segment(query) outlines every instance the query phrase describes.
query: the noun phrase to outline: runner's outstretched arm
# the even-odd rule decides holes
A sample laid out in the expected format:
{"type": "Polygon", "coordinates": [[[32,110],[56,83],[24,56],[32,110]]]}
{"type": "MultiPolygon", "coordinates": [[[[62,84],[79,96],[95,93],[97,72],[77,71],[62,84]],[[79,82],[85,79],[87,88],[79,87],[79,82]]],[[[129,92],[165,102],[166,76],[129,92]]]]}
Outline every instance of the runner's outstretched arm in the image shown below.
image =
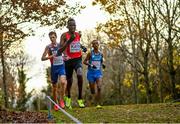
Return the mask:
{"type": "MultiPolygon", "coordinates": [[[[81,48],[84,53],[88,52],[87,51],[87,48],[83,45],[81,43],[81,48]]],[[[81,39],[82,33],[81,31],[80,31],[78,32],[81,39]]]]}

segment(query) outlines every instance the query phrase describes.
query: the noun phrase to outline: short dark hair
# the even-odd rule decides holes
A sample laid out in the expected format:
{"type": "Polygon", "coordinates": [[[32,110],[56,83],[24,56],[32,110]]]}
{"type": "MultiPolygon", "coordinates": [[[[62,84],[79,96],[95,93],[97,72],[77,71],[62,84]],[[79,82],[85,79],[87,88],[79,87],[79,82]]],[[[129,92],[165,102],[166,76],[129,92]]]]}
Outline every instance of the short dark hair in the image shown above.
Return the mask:
{"type": "Polygon", "coordinates": [[[69,18],[67,22],[68,25],[70,21],[75,21],[75,19],[71,18],[69,18]]]}
{"type": "Polygon", "coordinates": [[[51,35],[55,35],[57,38],[57,35],[55,31],[51,31],[50,33],[49,31],[49,37],[51,35]]]}
{"type": "Polygon", "coordinates": [[[99,45],[99,40],[95,39],[90,43],[93,44],[95,43],[93,42],[98,42],[99,45]]]}

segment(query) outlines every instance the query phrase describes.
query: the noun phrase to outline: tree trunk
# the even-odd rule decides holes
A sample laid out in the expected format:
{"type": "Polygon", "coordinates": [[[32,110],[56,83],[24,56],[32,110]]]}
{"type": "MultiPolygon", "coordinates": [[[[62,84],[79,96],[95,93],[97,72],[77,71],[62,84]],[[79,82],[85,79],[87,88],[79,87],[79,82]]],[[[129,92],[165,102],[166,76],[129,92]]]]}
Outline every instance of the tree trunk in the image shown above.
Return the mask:
{"type": "Polygon", "coordinates": [[[144,76],[145,82],[144,80],[146,89],[147,100],[147,103],[151,103],[152,102],[151,93],[150,84],[149,83],[149,79],[148,74],[149,76],[148,69],[148,57],[146,54],[144,57],[144,76]]]}
{"type": "Polygon", "coordinates": [[[40,99],[41,98],[37,97],[37,110],[39,113],[40,109],[40,99]]]}
{"type": "Polygon", "coordinates": [[[162,70],[160,64],[160,60],[158,60],[158,64],[159,78],[159,88],[160,86],[159,93],[160,101],[162,104],[163,100],[163,89],[162,85],[164,81],[163,80],[162,70]]]}
{"type": "Polygon", "coordinates": [[[132,71],[133,69],[133,84],[134,96],[133,94],[134,99],[134,103],[138,104],[136,103],[138,103],[137,90],[138,76],[138,74],[136,68],[137,67],[136,64],[135,52],[136,54],[135,45],[135,40],[134,39],[130,40],[132,41],[132,45],[133,55],[132,54],[133,58],[133,64],[132,62],[133,66],[132,69],[133,67],[132,71]]]}
{"type": "Polygon", "coordinates": [[[147,99],[147,103],[151,103],[152,101],[151,95],[151,91],[149,81],[148,74],[149,73],[145,72],[144,77],[145,77],[145,81],[146,91],[147,99]]]}
{"type": "Polygon", "coordinates": [[[122,100],[121,87],[121,75],[122,77],[121,70],[121,65],[119,60],[119,68],[117,76],[118,86],[118,97],[119,101],[118,99],[118,104],[122,104],[122,100]]]}
{"type": "Polygon", "coordinates": [[[128,12],[126,8],[126,6],[124,6],[126,15],[128,22],[128,28],[130,33],[130,37],[132,45],[132,51],[133,49],[132,57],[133,61],[132,59],[132,64],[133,78],[132,77],[133,81],[133,93],[134,91],[133,95],[134,103],[138,104],[136,103],[138,103],[137,90],[137,85],[138,79],[137,70],[136,66],[137,68],[136,63],[137,61],[135,55],[136,55],[135,40],[133,37],[133,33],[131,25],[129,16],[128,12]]]}
{"type": "Polygon", "coordinates": [[[168,30],[167,38],[165,38],[165,39],[168,44],[168,70],[171,86],[171,88],[172,96],[174,100],[177,99],[177,95],[175,87],[176,86],[175,77],[176,72],[175,71],[173,64],[174,64],[173,61],[174,61],[173,54],[173,40],[175,37],[175,33],[172,28],[175,27],[176,22],[178,22],[178,19],[175,18],[179,16],[179,13],[177,12],[179,12],[177,8],[179,8],[179,1],[176,1],[174,0],[173,3],[172,3],[167,0],[164,1],[164,2],[166,6],[166,11],[165,9],[166,15],[166,19],[165,23],[166,22],[168,27],[167,28],[167,32],[168,30]],[[174,13],[171,13],[172,12],[174,13]]]}
{"type": "Polygon", "coordinates": [[[4,95],[5,107],[8,108],[8,99],[7,92],[6,77],[5,62],[4,54],[3,45],[3,32],[0,32],[1,34],[0,35],[2,35],[1,39],[0,40],[0,49],[1,57],[2,71],[2,77],[3,85],[4,95]]]}
{"type": "Polygon", "coordinates": [[[169,73],[170,79],[172,96],[174,100],[178,98],[177,97],[175,87],[176,83],[175,85],[175,70],[173,64],[173,49],[172,42],[170,39],[168,42],[168,63],[169,73]]]}
{"type": "Polygon", "coordinates": [[[119,73],[118,80],[118,85],[119,83],[118,88],[119,86],[118,90],[119,94],[118,92],[119,96],[118,94],[119,97],[118,103],[119,102],[118,104],[122,104],[122,100],[121,96],[122,98],[121,91],[121,84],[120,75],[119,73]]]}
{"type": "Polygon", "coordinates": [[[139,103],[138,99],[137,88],[138,78],[138,74],[135,70],[133,73],[133,82],[134,96],[134,103],[138,104],[139,103]]]}

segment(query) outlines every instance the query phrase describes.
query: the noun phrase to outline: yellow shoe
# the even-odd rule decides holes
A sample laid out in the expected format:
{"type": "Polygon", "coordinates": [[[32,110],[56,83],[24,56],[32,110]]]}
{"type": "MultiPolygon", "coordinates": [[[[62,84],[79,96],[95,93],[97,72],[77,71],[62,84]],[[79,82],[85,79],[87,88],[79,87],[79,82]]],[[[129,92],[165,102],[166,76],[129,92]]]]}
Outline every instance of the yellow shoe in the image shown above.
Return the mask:
{"type": "Polygon", "coordinates": [[[85,106],[82,99],[79,99],[78,102],[78,104],[80,108],[84,108],[85,106]]]}
{"type": "Polygon", "coordinates": [[[64,100],[65,100],[65,104],[67,108],[72,109],[71,102],[71,98],[66,97],[64,100]]]}
{"type": "Polygon", "coordinates": [[[98,109],[102,109],[102,106],[101,105],[97,105],[96,108],[98,109]]]}

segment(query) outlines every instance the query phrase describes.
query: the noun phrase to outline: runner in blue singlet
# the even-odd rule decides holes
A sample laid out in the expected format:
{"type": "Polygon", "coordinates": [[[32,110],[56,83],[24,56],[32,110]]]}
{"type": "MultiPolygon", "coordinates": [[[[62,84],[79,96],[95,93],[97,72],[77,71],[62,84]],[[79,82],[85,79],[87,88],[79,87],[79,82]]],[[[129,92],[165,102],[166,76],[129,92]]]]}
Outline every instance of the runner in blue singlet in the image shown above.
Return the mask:
{"type": "Polygon", "coordinates": [[[101,95],[101,89],[102,73],[102,67],[105,68],[105,65],[103,63],[103,55],[99,50],[99,41],[97,40],[93,40],[92,43],[93,50],[90,51],[87,55],[84,61],[83,62],[84,64],[88,66],[87,76],[87,80],[88,79],[91,92],[93,100],[93,102],[96,102],[97,108],[101,108],[100,103],[101,105],[100,101],[101,95]],[[97,92],[96,94],[95,90],[97,86],[97,92]]]}

